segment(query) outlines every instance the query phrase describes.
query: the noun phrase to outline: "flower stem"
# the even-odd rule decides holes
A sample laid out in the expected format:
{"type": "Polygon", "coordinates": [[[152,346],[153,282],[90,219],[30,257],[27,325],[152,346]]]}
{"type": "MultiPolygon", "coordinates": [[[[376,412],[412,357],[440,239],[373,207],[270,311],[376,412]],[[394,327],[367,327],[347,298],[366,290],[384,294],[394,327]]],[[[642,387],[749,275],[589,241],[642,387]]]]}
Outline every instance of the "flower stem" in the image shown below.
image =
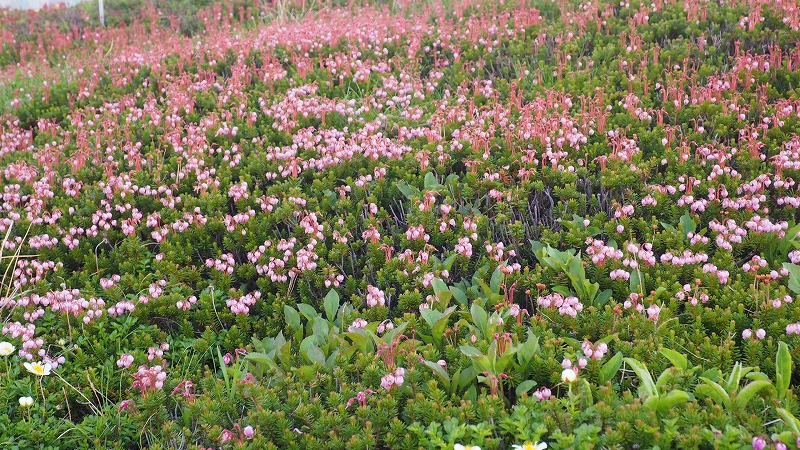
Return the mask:
{"type": "Polygon", "coordinates": [[[46,399],[43,387],[42,378],[43,377],[39,377],[39,386],[43,401],[42,406],[42,419],[43,423],[45,421],[46,409],[46,399]]]}

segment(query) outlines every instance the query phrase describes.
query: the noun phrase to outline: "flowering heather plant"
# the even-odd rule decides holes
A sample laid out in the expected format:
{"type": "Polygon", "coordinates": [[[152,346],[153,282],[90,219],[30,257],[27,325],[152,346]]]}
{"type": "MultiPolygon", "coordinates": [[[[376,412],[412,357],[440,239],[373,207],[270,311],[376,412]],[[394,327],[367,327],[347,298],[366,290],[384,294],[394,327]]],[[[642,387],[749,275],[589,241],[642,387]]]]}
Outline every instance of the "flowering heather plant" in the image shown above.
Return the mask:
{"type": "Polygon", "coordinates": [[[793,90],[800,84],[800,11],[795,2],[766,0],[625,2],[561,0],[396,3],[256,2],[233,0],[155,4],[106,0],[108,27],[102,27],[87,7],[2,12],[0,21],[0,328],[0,441],[19,448],[451,448],[795,448],[800,437],[795,355],[800,344],[800,193],[800,105],[793,90]]]}

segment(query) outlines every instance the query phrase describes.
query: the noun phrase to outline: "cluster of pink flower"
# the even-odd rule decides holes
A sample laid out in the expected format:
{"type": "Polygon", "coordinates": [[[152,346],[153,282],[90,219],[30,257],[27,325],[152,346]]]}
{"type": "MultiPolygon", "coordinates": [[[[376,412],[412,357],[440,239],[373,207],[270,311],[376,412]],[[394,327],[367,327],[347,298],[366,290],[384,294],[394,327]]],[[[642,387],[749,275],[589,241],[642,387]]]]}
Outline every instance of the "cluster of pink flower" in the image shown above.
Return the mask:
{"type": "Polygon", "coordinates": [[[608,347],[606,343],[602,342],[598,344],[594,345],[588,341],[584,341],[581,348],[587,358],[591,358],[597,360],[601,360],[608,350],[608,347]]]}
{"type": "Polygon", "coordinates": [[[348,328],[348,332],[353,332],[357,329],[364,329],[368,324],[368,323],[365,319],[361,318],[356,318],[348,328]]]}
{"type": "Polygon", "coordinates": [[[233,254],[227,253],[222,255],[217,259],[210,258],[206,259],[205,263],[207,267],[212,268],[223,273],[232,274],[236,263],[233,254]]]}
{"type": "Polygon", "coordinates": [[[661,255],[660,260],[663,263],[668,263],[676,266],[693,265],[704,263],[708,260],[708,255],[704,253],[695,253],[687,249],[681,254],[675,254],[672,252],[668,252],[661,255]]]}
{"type": "Polygon", "coordinates": [[[378,334],[382,334],[385,332],[390,331],[394,329],[394,325],[392,321],[387,319],[387,320],[382,321],[378,326],[376,330],[378,334]]]}
{"type": "Polygon", "coordinates": [[[121,315],[127,312],[132,312],[135,308],[135,303],[128,301],[121,301],[113,305],[107,309],[108,315],[113,317],[121,315]]]}
{"type": "Polygon", "coordinates": [[[391,373],[385,375],[381,380],[381,386],[388,391],[392,390],[395,387],[400,387],[404,382],[405,373],[405,369],[398,367],[391,373]]]}
{"type": "Polygon", "coordinates": [[[381,306],[385,306],[386,302],[385,295],[384,291],[381,290],[374,286],[370,285],[367,288],[366,304],[370,307],[381,306]]]}
{"type": "Polygon", "coordinates": [[[709,296],[704,292],[699,290],[699,286],[694,288],[689,284],[685,284],[682,289],[675,293],[675,297],[681,300],[688,300],[692,306],[697,306],[699,302],[705,303],[709,300],[709,296]]]}
{"type": "Polygon", "coordinates": [[[164,286],[166,288],[167,282],[164,278],[149,285],[147,295],[140,295],[138,299],[139,303],[146,304],[151,300],[159,299],[163,293],[164,286]]]}
{"type": "Polygon", "coordinates": [[[358,392],[355,396],[349,399],[346,405],[348,409],[354,402],[358,402],[361,408],[366,407],[366,396],[369,394],[375,394],[375,392],[369,389],[358,392]]]}
{"type": "Polygon", "coordinates": [[[545,387],[542,387],[533,392],[533,396],[538,400],[536,401],[541,401],[548,400],[551,396],[552,395],[550,389],[545,387]]]}
{"type": "Polygon", "coordinates": [[[572,317],[576,317],[578,312],[583,311],[583,305],[577,297],[571,296],[565,297],[564,295],[557,293],[553,293],[545,296],[538,297],[537,304],[542,307],[549,309],[558,309],[559,314],[564,315],[568,315],[572,317]]]}
{"type": "MultiPolygon", "coordinates": [[[[624,309],[633,309],[640,313],[646,314],[649,319],[657,322],[661,311],[661,307],[654,303],[645,309],[645,305],[639,300],[643,300],[643,295],[638,293],[631,293],[623,303],[624,309]]],[[[675,297],[678,297],[677,293],[675,297]]]]}
{"type": "Polygon", "coordinates": [[[238,423],[233,425],[233,430],[225,429],[221,432],[220,437],[220,443],[224,444],[232,440],[236,440],[238,445],[243,445],[244,439],[251,439],[255,436],[255,431],[253,427],[248,425],[242,428],[238,423]]]}
{"type": "Polygon", "coordinates": [[[185,380],[181,382],[173,389],[172,394],[173,395],[179,394],[186,399],[189,404],[191,404],[194,402],[195,394],[195,388],[194,383],[190,380],[185,380]]]}
{"type": "Polygon", "coordinates": [[[156,359],[163,359],[164,352],[169,350],[170,347],[168,343],[165,342],[156,347],[149,347],[147,351],[148,355],[148,361],[152,362],[156,359]]]}
{"type": "Polygon", "coordinates": [[[730,276],[730,272],[726,270],[719,270],[716,265],[708,263],[703,265],[702,270],[705,273],[710,273],[716,275],[718,280],[720,284],[726,284],[730,276]]]}
{"type": "Polygon", "coordinates": [[[253,306],[261,298],[261,294],[258,290],[239,297],[231,297],[226,300],[226,304],[234,314],[249,314],[249,307],[253,306]]]}
{"type": "Polygon", "coordinates": [[[162,366],[160,365],[149,367],[145,365],[140,365],[136,373],[132,374],[135,380],[131,387],[134,389],[139,389],[142,395],[146,395],[147,392],[151,390],[159,390],[163,389],[164,382],[166,379],[167,375],[162,366]]]}
{"type": "Polygon", "coordinates": [[[410,226],[406,232],[406,239],[410,241],[417,240],[422,240],[428,243],[430,237],[425,231],[424,226],[420,225],[418,226],[410,226]]]}
{"type": "Polygon", "coordinates": [[[116,274],[115,274],[108,278],[101,278],[99,282],[102,288],[107,290],[108,289],[112,288],[115,284],[119,282],[121,279],[120,275],[116,274]]]}
{"type": "Polygon", "coordinates": [[[117,359],[116,365],[121,368],[127,368],[131,366],[134,361],[134,356],[130,354],[122,354],[118,360],[117,359]]]}
{"type": "MultiPolygon", "coordinates": [[[[742,331],[742,338],[745,339],[750,339],[752,338],[754,334],[752,329],[748,328],[742,331]]],[[[759,329],[755,331],[755,335],[756,339],[763,339],[766,337],[766,333],[764,329],[759,329]]]]}
{"type": "Polygon", "coordinates": [[[783,295],[785,296],[779,297],[774,299],[770,302],[773,308],[780,308],[784,303],[787,304],[792,303],[793,299],[794,298],[790,295],[783,295]]]}
{"type": "Polygon", "coordinates": [[[193,295],[191,295],[185,300],[180,300],[176,302],[176,307],[184,311],[188,311],[197,301],[197,297],[193,295]]]}
{"type": "Polygon", "coordinates": [[[606,264],[606,259],[617,260],[621,260],[625,254],[622,251],[613,247],[606,245],[603,241],[588,237],[586,241],[587,248],[585,252],[591,256],[592,263],[593,263],[602,268],[606,264]]]}

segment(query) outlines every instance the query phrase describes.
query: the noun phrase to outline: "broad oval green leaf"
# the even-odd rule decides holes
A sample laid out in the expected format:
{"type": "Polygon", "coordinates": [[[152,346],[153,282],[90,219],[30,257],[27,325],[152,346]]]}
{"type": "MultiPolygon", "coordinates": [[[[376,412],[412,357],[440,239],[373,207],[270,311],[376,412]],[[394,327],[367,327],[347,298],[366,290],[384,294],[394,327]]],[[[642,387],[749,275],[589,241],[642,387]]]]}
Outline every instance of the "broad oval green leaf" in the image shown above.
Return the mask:
{"type": "Polygon", "coordinates": [[[660,350],[660,353],[669,360],[676,367],[684,371],[688,369],[688,360],[686,356],[677,352],[673,350],[664,348],[660,350]]]}
{"type": "Polygon", "coordinates": [[[768,388],[774,388],[773,384],[769,381],[763,380],[759,380],[748,383],[737,395],[734,400],[734,403],[737,407],[742,409],[746,407],[755,396],[761,391],[768,388]]]}
{"type": "Polygon", "coordinates": [[[599,372],[599,384],[604,384],[612,379],[619,371],[623,361],[623,355],[621,352],[617,352],[616,354],[602,365],[599,372]]]}
{"type": "Polygon", "coordinates": [[[339,295],[337,291],[332,288],[328,293],[324,299],[324,306],[326,317],[328,321],[332,322],[336,319],[336,315],[339,308],[340,299],[339,295]]]}
{"type": "Polygon", "coordinates": [[[516,387],[515,393],[517,397],[521,396],[522,394],[527,392],[531,389],[537,385],[537,383],[533,380],[526,380],[522,382],[516,387]]]}
{"type": "Polygon", "coordinates": [[[294,330],[301,330],[301,319],[299,313],[295,309],[288,305],[284,305],[284,313],[286,322],[288,326],[294,330]]]}
{"type": "Polygon", "coordinates": [[[787,344],[783,341],[779,342],[776,358],[776,389],[778,399],[783,399],[789,387],[792,373],[792,357],[787,344]]]}
{"type": "Polygon", "coordinates": [[[654,382],[645,364],[631,358],[624,358],[624,362],[632,368],[640,380],[640,388],[642,393],[649,397],[653,396],[657,397],[658,393],[654,382]]]}

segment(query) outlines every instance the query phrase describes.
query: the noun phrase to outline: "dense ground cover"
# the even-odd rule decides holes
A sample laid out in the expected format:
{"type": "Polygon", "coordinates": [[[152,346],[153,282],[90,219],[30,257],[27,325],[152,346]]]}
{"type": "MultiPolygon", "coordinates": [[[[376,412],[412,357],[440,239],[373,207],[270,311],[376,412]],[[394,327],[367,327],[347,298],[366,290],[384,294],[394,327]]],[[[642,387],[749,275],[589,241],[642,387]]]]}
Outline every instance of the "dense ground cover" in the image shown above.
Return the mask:
{"type": "Polygon", "coordinates": [[[507,449],[547,442],[548,448],[796,448],[800,442],[797,354],[800,349],[798,195],[800,100],[800,12],[795,2],[538,0],[280,6],[280,15],[258,3],[216,3],[184,18],[149,7],[109,28],[96,28],[85,11],[4,14],[0,167],[3,286],[0,295],[0,443],[9,448],[460,448],[507,449]]]}

